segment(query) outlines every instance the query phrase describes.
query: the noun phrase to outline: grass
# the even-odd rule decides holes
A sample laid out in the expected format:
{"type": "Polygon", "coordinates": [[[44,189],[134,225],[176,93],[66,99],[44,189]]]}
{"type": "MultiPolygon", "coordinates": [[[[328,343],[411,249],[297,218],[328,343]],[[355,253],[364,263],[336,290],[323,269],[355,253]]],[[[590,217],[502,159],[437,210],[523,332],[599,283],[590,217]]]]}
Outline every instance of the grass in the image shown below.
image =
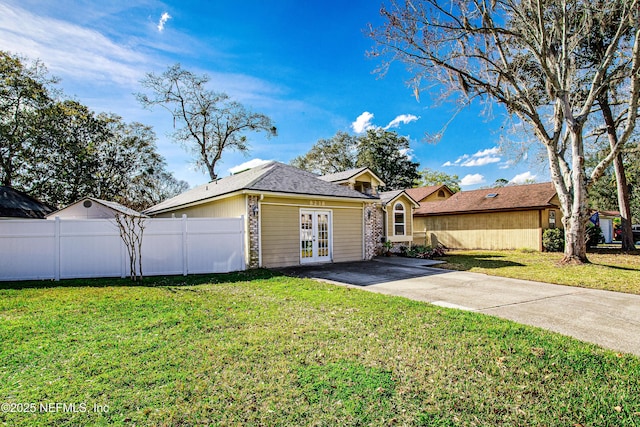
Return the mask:
{"type": "Polygon", "coordinates": [[[487,316],[307,280],[285,277],[260,270],[233,275],[146,279],[141,287],[113,279],[6,284],[0,294],[0,403],[85,404],[86,412],[57,411],[28,413],[0,412],[0,424],[15,426],[130,425],[257,425],[419,425],[450,426],[587,425],[591,426],[640,425],[640,358],[616,353],[560,335],[487,316]],[[109,410],[93,412],[94,404],[109,410]]]}
{"type": "Polygon", "coordinates": [[[618,250],[606,249],[600,249],[588,254],[589,264],[562,266],[558,264],[562,257],[562,253],[546,253],[535,251],[520,250],[506,251],[450,251],[447,256],[440,258],[446,263],[435,266],[446,269],[470,271],[492,275],[589,288],[615,291],[636,294],[640,294],[640,251],[624,254],[618,250]]]}

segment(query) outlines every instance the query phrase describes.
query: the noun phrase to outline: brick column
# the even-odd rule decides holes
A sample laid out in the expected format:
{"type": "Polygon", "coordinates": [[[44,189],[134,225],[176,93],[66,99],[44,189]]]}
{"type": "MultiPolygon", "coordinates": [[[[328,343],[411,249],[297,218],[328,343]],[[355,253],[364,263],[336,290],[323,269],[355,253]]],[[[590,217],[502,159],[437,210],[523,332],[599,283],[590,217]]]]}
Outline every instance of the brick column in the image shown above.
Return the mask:
{"type": "Polygon", "coordinates": [[[260,227],[259,220],[260,216],[259,209],[259,196],[248,196],[247,201],[248,229],[247,228],[248,236],[248,245],[249,253],[248,268],[259,268],[260,252],[260,227]]]}
{"type": "Polygon", "coordinates": [[[379,253],[381,245],[381,240],[383,233],[383,213],[381,207],[373,204],[366,204],[364,208],[364,214],[365,234],[364,238],[365,246],[365,259],[370,260],[379,253]]]}

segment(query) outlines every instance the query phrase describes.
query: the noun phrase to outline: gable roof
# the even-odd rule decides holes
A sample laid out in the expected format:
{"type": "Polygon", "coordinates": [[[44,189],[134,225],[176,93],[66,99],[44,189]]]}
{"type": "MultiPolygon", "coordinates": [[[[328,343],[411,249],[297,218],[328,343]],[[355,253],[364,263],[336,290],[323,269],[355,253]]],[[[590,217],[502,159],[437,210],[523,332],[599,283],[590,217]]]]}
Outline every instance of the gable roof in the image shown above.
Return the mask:
{"type": "Polygon", "coordinates": [[[555,186],[551,182],[545,183],[503,187],[459,192],[444,201],[424,203],[413,214],[420,216],[439,215],[463,213],[475,213],[491,211],[505,211],[539,209],[558,207],[551,202],[556,194],[555,186]]]}
{"type": "Polygon", "coordinates": [[[83,203],[88,200],[94,202],[110,209],[114,211],[125,215],[137,217],[142,217],[147,216],[116,202],[110,201],[105,200],[92,197],[85,197],[65,207],[47,215],[46,214],[47,218],[52,218],[56,216],[61,212],[72,207],[83,203]]]}
{"type": "Polygon", "coordinates": [[[44,219],[47,214],[55,210],[54,208],[32,197],[27,194],[9,187],[4,186],[0,186],[0,217],[19,218],[27,218],[44,219]]]}
{"type": "Polygon", "coordinates": [[[446,185],[442,184],[440,185],[426,186],[422,187],[406,189],[407,194],[415,200],[419,202],[431,195],[435,193],[441,189],[446,189],[449,193],[454,194],[454,192],[449,189],[446,185]]]}
{"type": "Polygon", "coordinates": [[[380,199],[383,205],[387,205],[397,199],[403,195],[407,197],[412,203],[416,208],[420,206],[418,202],[409,195],[406,190],[395,190],[393,191],[389,191],[380,193],[380,199]]]}
{"type": "Polygon", "coordinates": [[[330,182],[337,183],[345,182],[362,174],[368,172],[384,185],[385,185],[383,181],[372,171],[367,167],[360,167],[346,170],[341,172],[319,176],[318,178],[324,181],[330,182]]]}
{"type": "Polygon", "coordinates": [[[197,187],[168,200],[162,202],[144,211],[144,213],[151,214],[167,211],[195,203],[202,203],[209,200],[231,194],[242,190],[261,193],[282,193],[370,200],[377,200],[377,197],[366,195],[352,189],[319,179],[317,175],[299,169],[292,166],[277,162],[270,162],[239,173],[197,187]]]}

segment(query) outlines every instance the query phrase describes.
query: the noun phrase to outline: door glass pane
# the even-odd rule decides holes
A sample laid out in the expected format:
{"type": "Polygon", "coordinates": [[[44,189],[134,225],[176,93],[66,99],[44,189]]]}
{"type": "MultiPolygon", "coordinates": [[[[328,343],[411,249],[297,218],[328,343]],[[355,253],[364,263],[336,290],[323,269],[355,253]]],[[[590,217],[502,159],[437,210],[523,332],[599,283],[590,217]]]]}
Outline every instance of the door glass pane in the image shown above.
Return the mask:
{"type": "Polygon", "coordinates": [[[328,214],[318,214],[317,236],[318,248],[318,257],[329,257],[329,221],[328,214]]]}
{"type": "Polygon", "coordinates": [[[301,258],[309,258],[313,257],[313,227],[312,214],[301,214],[301,258]]]}

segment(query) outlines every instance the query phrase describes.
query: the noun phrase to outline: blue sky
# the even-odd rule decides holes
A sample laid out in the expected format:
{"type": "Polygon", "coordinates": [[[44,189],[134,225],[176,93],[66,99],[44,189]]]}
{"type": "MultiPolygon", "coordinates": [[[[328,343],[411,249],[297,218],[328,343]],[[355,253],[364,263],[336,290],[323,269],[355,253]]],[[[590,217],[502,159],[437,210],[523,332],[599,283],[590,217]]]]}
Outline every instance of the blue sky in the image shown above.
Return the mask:
{"type": "Polygon", "coordinates": [[[195,169],[188,154],[168,136],[173,127],[171,117],[163,109],[145,110],[137,102],[133,94],[142,90],[139,82],[147,72],[160,73],[177,61],[190,71],[211,76],[211,89],[224,92],[250,109],[267,115],[273,119],[278,129],[278,137],[269,139],[259,134],[247,134],[252,147],[248,157],[228,151],[218,169],[220,176],[228,175],[233,167],[255,159],[276,160],[287,163],[294,157],[306,153],[319,138],[331,138],[337,131],[356,133],[372,126],[387,127],[410,139],[413,159],[425,167],[459,175],[465,190],[489,185],[499,178],[518,181],[531,177],[538,182],[548,180],[545,163],[513,161],[509,153],[499,150],[503,120],[498,114],[492,121],[481,117],[480,106],[472,106],[455,116],[438,144],[425,142],[425,134],[437,132],[452,118],[453,105],[436,106],[424,93],[418,101],[405,83],[409,76],[401,63],[395,63],[383,79],[373,72],[380,62],[365,56],[374,43],[364,35],[368,24],[380,25],[379,2],[368,0],[333,1],[329,0],[183,1],[134,0],[122,1],[62,0],[53,1],[0,0],[0,49],[43,61],[53,75],[60,77],[62,91],[98,112],[105,111],[119,114],[128,122],[137,121],[153,126],[158,138],[158,148],[176,177],[195,185],[208,182],[208,175],[195,169]]]}

